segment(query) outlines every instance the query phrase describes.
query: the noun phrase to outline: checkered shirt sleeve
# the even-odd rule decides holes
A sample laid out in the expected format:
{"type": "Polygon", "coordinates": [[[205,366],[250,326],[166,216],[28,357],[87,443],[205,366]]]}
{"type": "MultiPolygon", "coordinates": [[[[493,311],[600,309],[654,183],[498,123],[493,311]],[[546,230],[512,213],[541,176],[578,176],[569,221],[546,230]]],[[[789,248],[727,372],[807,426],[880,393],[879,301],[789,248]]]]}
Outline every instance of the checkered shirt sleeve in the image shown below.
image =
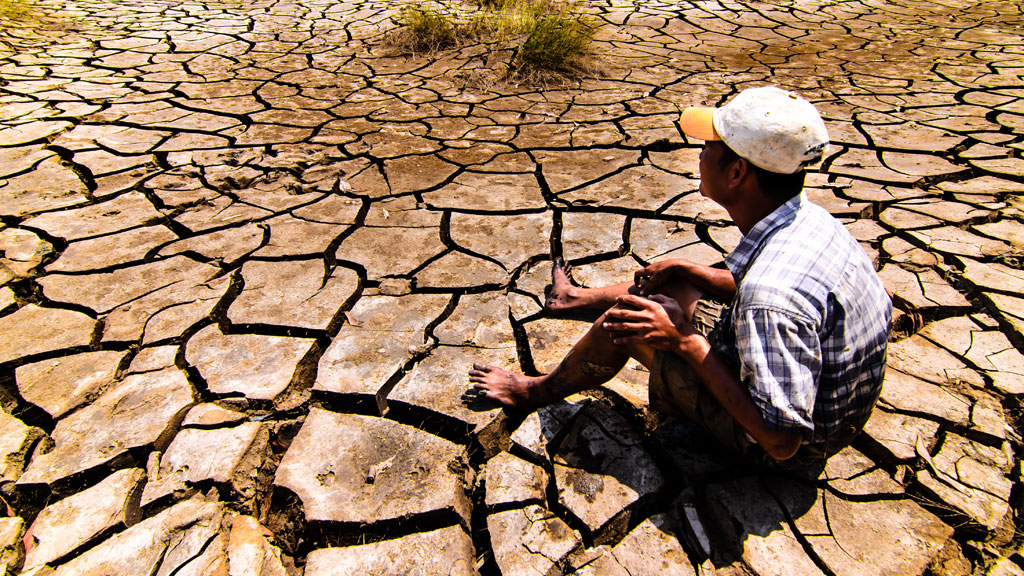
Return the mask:
{"type": "Polygon", "coordinates": [[[741,378],[747,384],[753,399],[760,409],[765,422],[770,428],[784,432],[800,432],[813,429],[812,417],[817,393],[816,379],[821,370],[822,354],[815,328],[809,321],[798,316],[766,307],[750,307],[742,310],[735,318],[737,342],[742,344],[737,352],[740,356],[741,378]]]}

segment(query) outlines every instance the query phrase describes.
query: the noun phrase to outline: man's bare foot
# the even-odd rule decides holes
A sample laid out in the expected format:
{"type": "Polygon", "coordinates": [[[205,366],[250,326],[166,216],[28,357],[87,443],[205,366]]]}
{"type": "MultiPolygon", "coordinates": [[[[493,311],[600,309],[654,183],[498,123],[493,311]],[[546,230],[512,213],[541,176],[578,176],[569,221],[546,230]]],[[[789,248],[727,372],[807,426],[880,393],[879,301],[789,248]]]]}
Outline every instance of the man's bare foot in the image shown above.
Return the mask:
{"type": "Polygon", "coordinates": [[[566,311],[581,308],[580,299],[581,289],[572,284],[568,275],[568,267],[561,258],[557,258],[553,263],[551,274],[551,288],[545,301],[545,309],[554,312],[566,311]]]}
{"type": "Polygon", "coordinates": [[[892,332],[900,336],[910,336],[917,333],[924,325],[923,317],[918,307],[898,294],[894,293],[890,295],[893,305],[892,332]]]}
{"type": "Polygon", "coordinates": [[[545,301],[545,310],[556,313],[577,310],[587,310],[603,312],[615,305],[618,297],[630,293],[634,293],[633,283],[627,282],[611,286],[596,288],[584,288],[573,285],[569,278],[568,272],[569,268],[560,257],[553,262],[551,287],[545,301]]]}
{"type": "Polygon", "coordinates": [[[473,369],[469,371],[470,380],[473,384],[475,389],[480,391],[482,395],[503,405],[528,411],[534,410],[552,401],[544,392],[543,387],[543,377],[529,377],[504,370],[496,367],[479,364],[474,364],[473,369]]]}

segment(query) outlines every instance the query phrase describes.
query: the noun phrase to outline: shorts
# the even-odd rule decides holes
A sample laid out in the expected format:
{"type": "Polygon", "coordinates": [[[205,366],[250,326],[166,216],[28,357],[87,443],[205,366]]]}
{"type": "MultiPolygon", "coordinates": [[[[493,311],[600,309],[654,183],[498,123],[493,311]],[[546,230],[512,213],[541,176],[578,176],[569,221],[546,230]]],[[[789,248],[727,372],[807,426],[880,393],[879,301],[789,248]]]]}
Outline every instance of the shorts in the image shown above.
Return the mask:
{"type": "MultiPolygon", "coordinates": [[[[828,457],[849,445],[864,425],[842,425],[821,445],[804,443],[793,457],[783,461],[773,460],[735,420],[699,380],[689,364],[676,354],[658,351],[655,355],[649,381],[649,401],[651,409],[663,414],[688,420],[701,426],[727,449],[752,463],[814,479],[820,475],[828,457]]],[[[697,301],[692,320],[693,326],[707,338],[716,322],[727,305],[705,294],[697,301]]]]}
{"type": "MultiPolygon", "coordinates": [[[[753,440],[700,382],[690,365],[680,357],[672,353],[657,351],[651,368],[649,384],[649,406],[657,412],[698,423],[730,450],[739,454],[745,454],[756,444],[753,440]]],[[[726,305],[705,294],[697,301],[691,322],[696,329],[707,338],[726,305]]]]}

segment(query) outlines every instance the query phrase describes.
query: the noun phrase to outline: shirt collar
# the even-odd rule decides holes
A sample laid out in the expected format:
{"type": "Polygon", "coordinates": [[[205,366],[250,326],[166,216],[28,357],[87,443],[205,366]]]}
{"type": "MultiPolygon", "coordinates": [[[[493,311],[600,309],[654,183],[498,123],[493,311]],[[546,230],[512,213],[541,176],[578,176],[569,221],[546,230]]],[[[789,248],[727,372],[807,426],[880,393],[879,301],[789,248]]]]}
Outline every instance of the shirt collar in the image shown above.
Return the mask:
{"type": "Polygon", "coordinates": [[[735,283],[739,284],[760,247],[775,231],[795,219],[796,213],[806,201],[806,193],[802,191],[756,223],[747,235],[743,236],[735,249],[725,257],[725,262],[733,275],[735,283]]]}

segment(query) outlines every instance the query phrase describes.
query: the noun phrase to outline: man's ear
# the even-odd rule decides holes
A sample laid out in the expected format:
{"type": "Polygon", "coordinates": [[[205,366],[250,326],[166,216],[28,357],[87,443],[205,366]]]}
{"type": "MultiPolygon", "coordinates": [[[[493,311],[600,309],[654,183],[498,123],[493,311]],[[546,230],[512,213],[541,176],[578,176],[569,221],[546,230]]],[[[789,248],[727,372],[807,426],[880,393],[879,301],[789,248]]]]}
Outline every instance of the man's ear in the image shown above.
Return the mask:
{"type": "Polygon", "coordinates": [[[728,175],[729,180],[732,185],[737,186],[741,184],[749,176],[753,176],[753,166],[744,158],[741,157],[734,161],[729,170],[728,175]]]}

